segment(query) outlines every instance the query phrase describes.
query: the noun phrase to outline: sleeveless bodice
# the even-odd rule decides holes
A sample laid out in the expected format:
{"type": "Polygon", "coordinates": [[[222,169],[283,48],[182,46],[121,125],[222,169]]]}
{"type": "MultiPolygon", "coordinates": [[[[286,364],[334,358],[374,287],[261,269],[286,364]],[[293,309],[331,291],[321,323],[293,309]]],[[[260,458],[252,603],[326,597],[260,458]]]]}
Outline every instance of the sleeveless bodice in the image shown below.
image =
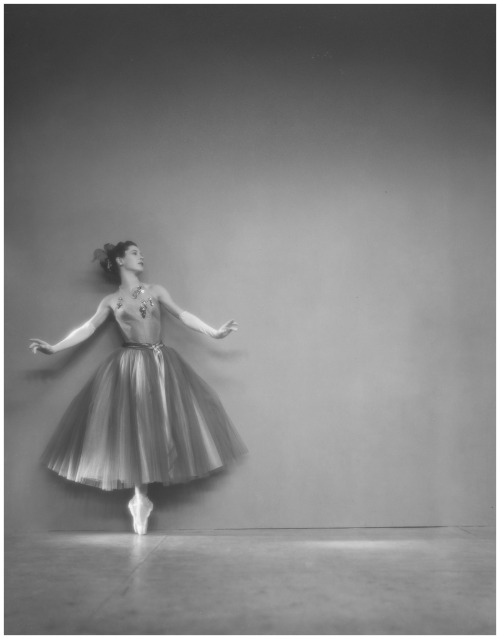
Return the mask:
{"type": "Polygon", "coordinates": [[[155,343],[161,341],[161,312],[159,303],[157,298],[152,294],[148,285],[144,285],[135,299],[128,291],[119,291],[116,299],[113,304],[113,313],[124,339],[128,342],[155,343]]]}

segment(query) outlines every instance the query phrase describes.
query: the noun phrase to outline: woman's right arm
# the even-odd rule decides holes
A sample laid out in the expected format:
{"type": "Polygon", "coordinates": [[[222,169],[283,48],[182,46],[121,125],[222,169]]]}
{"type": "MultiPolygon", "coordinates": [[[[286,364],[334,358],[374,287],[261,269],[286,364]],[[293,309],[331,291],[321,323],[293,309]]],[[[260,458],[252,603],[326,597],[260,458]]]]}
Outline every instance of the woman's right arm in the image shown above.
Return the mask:
{"type": "Polygon", "coordinates": [[[52,354],[79,344],[89,338],[101,324],[105,321],[111,310],[111,305],[110,301],[112,296],[110,295],[103,299],[99,305],[96,312],[92,318],[91,318],[81,326],[72,331],[69,335],[55,345],[51,345],[44,341],[36,338],[31,338],[29,347],[35,355],[39,351],[45,354],[52,354]]]}

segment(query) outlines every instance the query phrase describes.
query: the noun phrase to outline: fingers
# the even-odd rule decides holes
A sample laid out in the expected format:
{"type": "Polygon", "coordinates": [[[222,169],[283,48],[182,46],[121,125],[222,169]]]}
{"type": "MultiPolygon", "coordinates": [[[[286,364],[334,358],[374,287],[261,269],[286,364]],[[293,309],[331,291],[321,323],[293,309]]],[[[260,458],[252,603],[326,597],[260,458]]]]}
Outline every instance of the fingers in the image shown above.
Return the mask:
{"type": "Polygon", "coordinates": [[[224,324],[219,330],[219,338],[223,338],[228,336],[231,332],[236,332],[238,329],[238,325],[236,321],[234,320],[230,320],[224,324]]]}
{"type": "Polygon", "coordinates": [[[41,340],[32,338],[31,341],[32,343],[29,344],[29,348],[32,349],[33,353],[36,353],[38,348],[42,347],[44,344],[45,343],[41,340]]]}
{"type": "Polygon", "coordinates": [[[37,354],[40,350],[40,352],[50,353],[50,347],[48,343],[44,341],[37,338],[30,338],[31,342],[28,347],[32,352],[33,354],[37,354]]]}

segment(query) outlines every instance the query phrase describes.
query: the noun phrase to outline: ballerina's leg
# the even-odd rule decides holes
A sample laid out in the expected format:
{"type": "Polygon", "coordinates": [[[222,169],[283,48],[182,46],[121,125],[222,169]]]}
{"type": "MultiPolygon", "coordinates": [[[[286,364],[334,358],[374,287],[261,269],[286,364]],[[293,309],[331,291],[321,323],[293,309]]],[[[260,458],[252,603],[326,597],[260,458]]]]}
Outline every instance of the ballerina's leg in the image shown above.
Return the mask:
{"type": "Polygon", "coordinates": [[[148,488],[148,484],[143,484],[139,485],[135,485],[135,496],[138,497],[142,496],[146,497],[147,495],[148,488]]]}

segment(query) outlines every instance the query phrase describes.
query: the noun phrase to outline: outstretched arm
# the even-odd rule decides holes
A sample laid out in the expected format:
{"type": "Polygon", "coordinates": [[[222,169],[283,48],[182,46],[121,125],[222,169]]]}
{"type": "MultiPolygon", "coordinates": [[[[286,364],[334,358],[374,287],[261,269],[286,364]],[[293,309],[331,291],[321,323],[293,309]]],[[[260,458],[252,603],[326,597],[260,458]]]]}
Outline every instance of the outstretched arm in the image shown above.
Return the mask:
{"type": "Polygon", "coordinates": [[[104,322],[108,315],[111,309],[108,296],[101,301],[94,316],[82,325],[74,330],[65,338],[56,344],[51,345],[44,341],[36,338],[31,338],[29,347],[35,355],[39,351],[45,354],[53,354],[76,345],[86,340],[95,332],[96,328],[104,322]]]}
{"type": "Polygon", "coordinates": [[[187,326],[192,329],[210,336],[216,339],[224,338],[232,332],[238,330],[238,324],[233,320],[228,321],[218,329],[213,328],[194,315],[187,311],[183,310],[174,302],[166,289],[159,285],[155,285],[155,292],[161,304],[172,314],[183,322],[187,326]]]}

